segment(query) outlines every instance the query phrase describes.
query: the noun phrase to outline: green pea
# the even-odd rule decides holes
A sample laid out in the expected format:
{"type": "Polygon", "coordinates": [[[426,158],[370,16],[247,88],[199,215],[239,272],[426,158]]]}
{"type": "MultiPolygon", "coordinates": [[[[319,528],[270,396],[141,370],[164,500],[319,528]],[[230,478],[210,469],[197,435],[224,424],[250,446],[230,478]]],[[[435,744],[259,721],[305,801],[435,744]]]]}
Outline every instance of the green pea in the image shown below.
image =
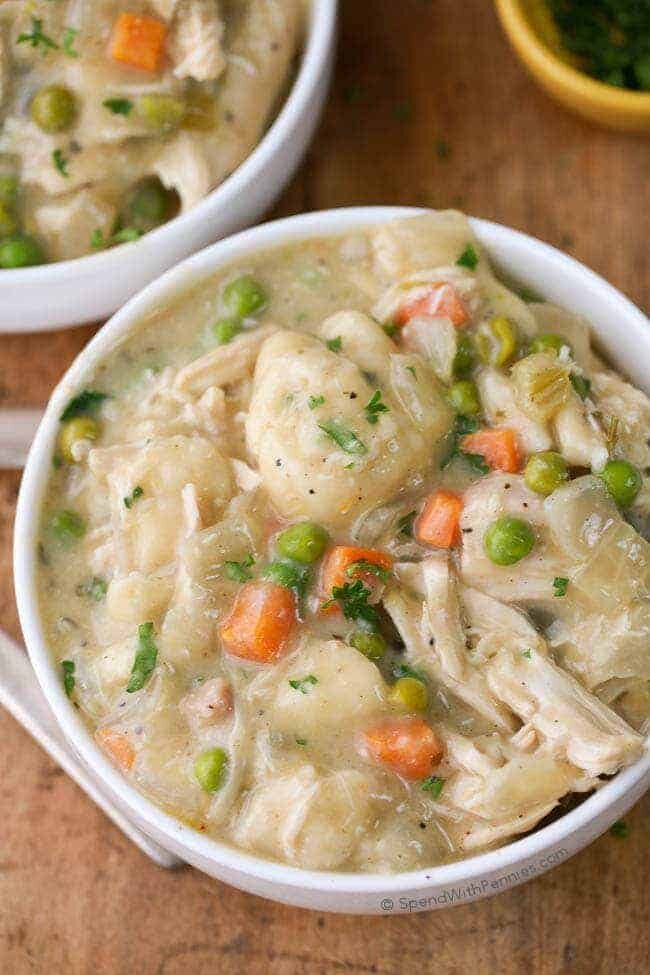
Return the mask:
{"type": "Polygon", "coordinates": [[[556,333],[544,333],[535,337],[531,342],[530,349],[530,353],[551,353],[559,355],[561,349],[565,347],[571,352],[571,347],[564,337],[556,333]]]}
{"type": "Polygon", "coordinates": [[[356,630],[352,635],[350,639],[350,644],[358,651],[371,660],[375,661],[381,659],[386,654],[387,646],[385,639],[378,633],[361,630],[356,630]]]}
{"type": "Polygon", "coordinates": [[[634,62],[633,68],[640,91],[650,91],[650,53],[640,55],[634,62]]]}
{"type": "Polygon", "coordinates": [[[473,369],[475,356],[473,344],[468,336],[464,335],[458,338],[456,352],[453,363],[453,371],[455,376],[464,377],[468,375],[473,369]]]}
{"type": "Polygon", "coordinates": [[[69,510],[61,510],[54,514],[50,522],[50,528],[57,540],[67,547],[73,544],[84,536],[86,531],[86,526],[84,521],[76,512],[69,510]]]}
{"type": "Polygon", "coordinates": [[[240,318],[244,318],[261,310],[267,303],[267,295],[262,286],[250,275],[244,275],[232,281],[224,288],[223,295],[224,306],[230,315],[240,318]]]}
{"type": "Polygon", "coordinates": [[[240,332],[242,328],[240,320],[233,318],[224,318],[213,324],[211,328],[218,345],[227,344],[240,332]]]}
{"type": "Polygon", "coordinates": [[[481,326],[477,332],[475,338],[476,345],[480,356],[484,362],[501,367],[509,363],[515,356],[517,349],[517,332],[514,323],[504,316],[496,316],[488,323],[481,326]]]}
{"type": "Polygon", "coordinates": [[[181,124],[186,112],[185,103],[180,99],[173,96],[160,93],[152,93],[139,96],[136,105],[137,114],[146,125],[159,132],[166,133],[176,130],[181,124]]]}
{"type": "Polygon", "coordinates": [[[598,475],[605,485],[610,496],[621,509],[629,508],[641,490],[642,484],[642,477],[638,469],[627,460],[610,460],[598,475]]]}
{"type": "Polygon", "coordinates": [[[135,188],[128,205],[130,216],[129,223],[139,230],[146,231],[165,222],[171,215],[176,196],[174,191],[168,190],[157,177],[148,177],[140,182],[135,188]]]}
{"type": "Polygon", "coordinates": [[[9,269],[25,267],[44,263],[44,256],[41,246],[34,238],[27,235],[15,235],[0,242],[0,268],[9,269]]]}
{"type": "Polygon", "coordinates": [[[214,793],[219,789],[222,783],[228,761],[227,754],[223,748],[215,747],[203,751],[196,759],[194,765],[194,774],[201,788],[207,793],[214,793]]]}
{"type": "Polygon", "coordinates": [[[53,133],[66,130],[72,125],[76,112],[76,104],[74,95],[69,89],[58,85],[52,85],[40,89],[33,97],[30,107],[30,114],[32,119],[41,130],[48,133],[53,133]]]}
{"type": "Polygon", "coordinates": [[[425,711],[428,705],[428,693],[427,688],[423,681],[411,676],[406,676],[398,679],[391,689],[390,697],[393,703],[410,711],[425,711]]]}
{"type": "Polygon", "coordinates": [[[505,566],[515,564],[530,553],[535,543],[535,537],[531,526],[524,520],[509,516],[503,516],[492,523],[484,535],[484,546],[490,560],[496,565],[505,566]]]}
{"type": "Polygon", "coordinates": [[[0,239],[8,237],[16,233],[19,226],[17,218],[10,207],[0,201],[0,239]]]}
{"type": "Polygon", "coordinates": [[[0,175],[0,203],[8,207],[14,207],[17,198],[19,186],[17,177],[10,174],[0,175]]]}
{"type": "Polygon", "coordinates": [[[568,472],[566,463],[561,454],[554,451],[544,451],[530,455],[524,470],[525,481],[529,488],[537,493],[545,496],[549,495],[568,479],[568,472]]]}
{"type": "Polygon", "coordinates": [[[310,522],[302,522],[289,527],[278,536],[276,542],[278,552],[283,556],[304,563],[313,563],[322,556],[329,540],[329,536],[326,530],[316,523],[310,522]]]}
{"type": "Polygon", "coordinates": [[[477,387],[473,381],[465,379],[455,382],[451,387],[448,394],[449,402],[457,413],[463,416],[472,416],[481,412],[481,403],[477,387]]]}

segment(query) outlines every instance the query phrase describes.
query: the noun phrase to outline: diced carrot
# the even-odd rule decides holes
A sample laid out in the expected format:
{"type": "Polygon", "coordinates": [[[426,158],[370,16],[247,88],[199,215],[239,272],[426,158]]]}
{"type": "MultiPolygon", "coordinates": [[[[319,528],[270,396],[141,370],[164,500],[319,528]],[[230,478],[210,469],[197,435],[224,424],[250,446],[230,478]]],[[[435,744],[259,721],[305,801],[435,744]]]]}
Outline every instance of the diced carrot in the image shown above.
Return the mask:
{"type": "Polygon", "coordinates": [[[490,468],[508,473],[516,473],[521,469],[522,459],[514,431],[508,428],[496,428],[492,429],[483,429],[467,435],[461,440],[460,447],[463,452],[481,455],[490,468]]]}
{"type": "Polygon", "coordinates": [[[282,654],[296,620],[296,603],[294,593],[287,588],[270,581],[257,580],[248,583],[240,589],[230,614],[220,625],[220,636],[226,650],[230,655],[261,663],[271,663],[282,654]]]}
{"type": "Polygon", "coordinates": [[[423,719],[416,717],[406,717],[388,721],[361,732],[358,741],[358,749],[362,757],[382,765],[409,781],[423,779],[432,774],[444,754],[442,745],[432,729],[423,719]]]}
{"type": "Polygon", "coordinates": [[[126,771],[130,770],[135,760],[135,751],[126,734],[114,730],[109,728],[101,728],[96,732],[95,739],[100,746],[119,767],[126,771]]]}
{"type": "MultiPolygon", "coordinates": [[[[359,578],[372,592],[377,588],[378,578],[370,571],[365,572],[361,569],[349,573],[348,571],[356,562],[367,562],[387,571],[392,569],[393,561],[391,557],[385,553],[375,549],[370,549],[351,546],[338,545],[331,548],[325,555],[322,567],[320,584],[321,592],[325,600],[330,600],[334,587],[340,587],[359,578]]],[[[326,611],[336,611],[337,606],[329,606],[326,611]]]]}
{"type": "Polygon", "coordinates": [[[417,316],[443,317],[450,319],[453,325],[459,328],[466,324],[469,320],[469,313],[455,287],[447,282],[435,282],[428,286],[426,290],[400,306],[393,317],[395,324],[403,326],[411,319],[417,316]]]}
{"type": "Polygon", "coordinates": [[[166,25],[158,19],[123,11],[119,15],[114,25],[111,41],[110,53],[113,59],[137,68],[151,72],[155,72],[159,69],[164,51],[167,31],[166,25]]]}
{"type": "Polygon", "coordinates": [[[451,548],[459,541],[460,537],[459,521],[463,506],[463,502],[459,496],[451,492],[443,490],[437,490],[426,499],[423,510],[414,523],[414,532],[417,539],[426,544],[441,548],[451,548]]]}

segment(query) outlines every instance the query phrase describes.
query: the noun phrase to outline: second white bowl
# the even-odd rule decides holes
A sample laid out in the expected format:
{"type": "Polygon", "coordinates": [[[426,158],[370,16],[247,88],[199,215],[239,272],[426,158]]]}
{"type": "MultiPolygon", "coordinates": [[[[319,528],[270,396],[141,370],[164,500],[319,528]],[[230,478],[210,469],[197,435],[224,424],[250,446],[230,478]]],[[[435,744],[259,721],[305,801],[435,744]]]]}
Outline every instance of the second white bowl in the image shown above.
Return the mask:
{"type": "Polygon", "coordinates": [[[335,45],[337,0],[311,0],[305,44],[297,77],[283,106],[268,131],[245,161],[228,178],[192,209],[144,236],[139,241],[73,260],[14,270],[0,270],[0,332],[38,331],[70,326],[108,317],[130,297],[167,269],[207,244],[251,224],[271,205],[295,172],[312,137],[321,113],[330,81],[335,45]]]}

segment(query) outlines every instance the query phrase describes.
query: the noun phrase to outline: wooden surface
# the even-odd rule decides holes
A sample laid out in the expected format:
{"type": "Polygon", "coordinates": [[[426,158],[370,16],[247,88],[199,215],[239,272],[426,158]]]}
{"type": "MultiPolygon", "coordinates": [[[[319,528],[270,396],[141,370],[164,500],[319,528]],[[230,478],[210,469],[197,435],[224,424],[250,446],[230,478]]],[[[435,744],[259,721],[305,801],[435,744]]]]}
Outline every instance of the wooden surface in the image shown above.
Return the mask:
{"type": "MultiPolygon", "coordinates": [[[[374,918],[325,916],[284,907],[234,891],[188,868],[171,874],[151,865],[41,752],[14,721],[0,711],[0,972],[4,975],[206,975],[248,972],[297,975],[436,972],[456,975],[561,973],[639,975],[650,972],[650,842],[645,825],[650,808],[650,795],[627,818],[631,833],[625,841],[606,835],[577,857],[537,880],[491,900],[426,915],[374,918]]],[[[650,305],[648,221],[648,141],[599,131],[566,114],[533,86],[507,47],[488,0],[343,0],[338,70],[326,114],[306,163],[274,212],[274,216],[337,205],[383,203],[450,205],[527,231],[567,250],[607,277],[644,308],[650,305]]],[[[0,405],[39,405],[93,329],[85,328],[47,335],[0,339],[0,405]]],[[[0,621],[16,637],[19,633],[12,592],[10,542],[19,473],[0,475],[0,621]]]]}

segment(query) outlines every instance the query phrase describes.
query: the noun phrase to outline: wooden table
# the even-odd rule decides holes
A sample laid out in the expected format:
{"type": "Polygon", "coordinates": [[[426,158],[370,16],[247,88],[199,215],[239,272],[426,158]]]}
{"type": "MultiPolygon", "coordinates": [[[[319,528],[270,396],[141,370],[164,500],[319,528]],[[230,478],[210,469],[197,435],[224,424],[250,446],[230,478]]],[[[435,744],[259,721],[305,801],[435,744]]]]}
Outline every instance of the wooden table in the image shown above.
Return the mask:
{"type": "MultiPolygon", "coordinates": [[[[5,975],[239,975],[243,971],[281,975],[400,973],[559,973],[637,975],[650,972],[650,840],[643,824],[650,811],[650,795],[628,816],[629,836],[625,841],[606,835],[578,856],[543,877],[493,899],[431,914],[377,918],[326,916],[279,906],[228,888],[188,868],[171,874],[152,865],[122,836],[7,715],[0,712],[0,971],[5,975]]],[[[337,205],[383,203],[451,206],[519,228],[566,249],[608,278],[644,308],[650,306],[648,219],[648,141],[598,130],[566,114],[536,89],[507,48],[488,0],[343,0],[339,65],[327,112],[307,161],[274,212],[275,216],[337,205]]],[[[0,339],[0,397],[3,405],[39,405],[93,331],[91,327],[50,334],[0,339]]],[[[12,521],[20,474],[0,475],[0,621],[6,629],[19,636],[11,579],[12,521]]]]}

